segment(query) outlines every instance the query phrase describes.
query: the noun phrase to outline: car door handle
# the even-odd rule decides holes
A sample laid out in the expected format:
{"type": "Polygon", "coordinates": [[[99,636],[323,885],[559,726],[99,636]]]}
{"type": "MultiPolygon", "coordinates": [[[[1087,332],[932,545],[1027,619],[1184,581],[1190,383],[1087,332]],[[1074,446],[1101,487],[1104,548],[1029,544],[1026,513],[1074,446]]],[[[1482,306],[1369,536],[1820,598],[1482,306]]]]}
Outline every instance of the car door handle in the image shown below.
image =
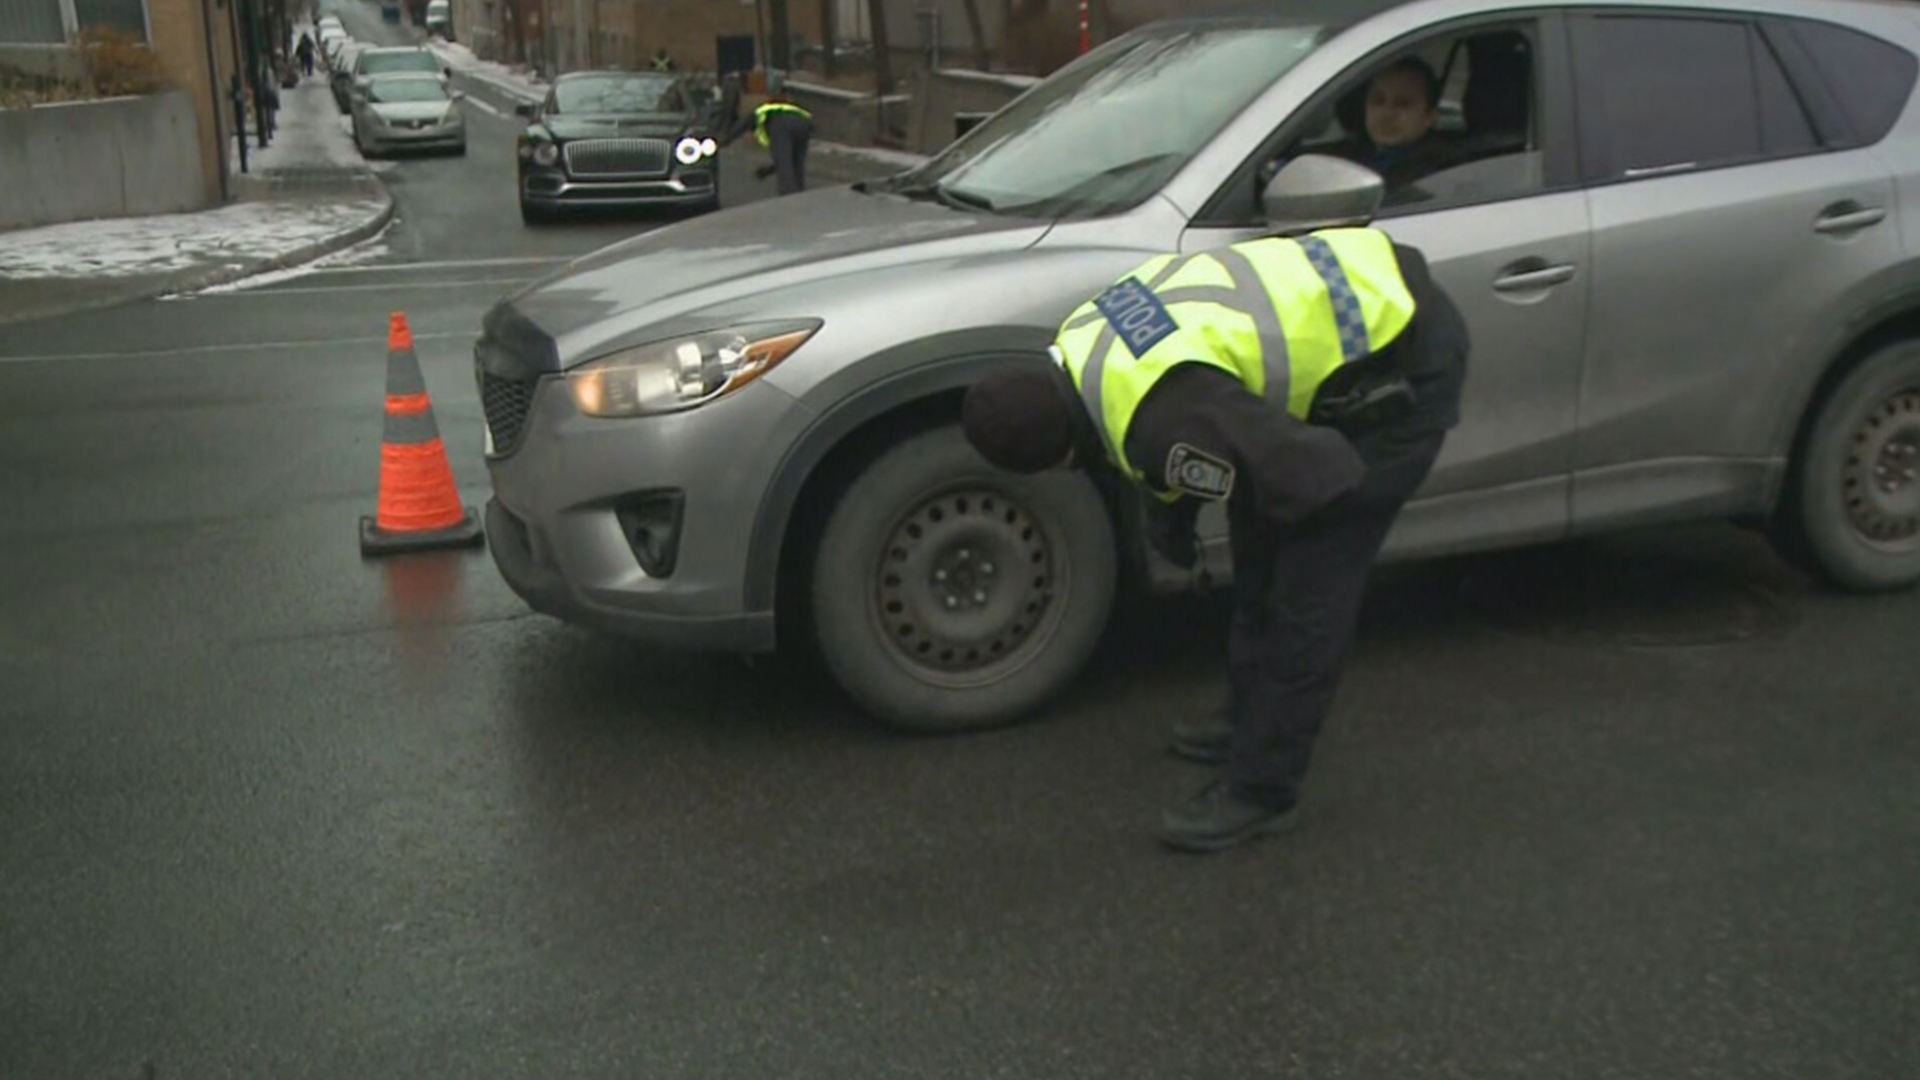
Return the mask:
{"type": "Polygon", "coordinates": [[[1536,261],[1512,265],[1493,280],[1493,288],[1500,292],[1517,292],[1537,290],[1561,284],[1571,280],[1577,271],[1573,264],[1541,265],[1536,261]]]}
{"type": "Polygon", "coordinates": [[[1855,203],[1844,203],[1825,210],[1815,223],[1816,231],[1828,235],[1855,231],[1879,224],[1886,216],[1886,209],[1878,207],[1863,207],[1855,203]]]}

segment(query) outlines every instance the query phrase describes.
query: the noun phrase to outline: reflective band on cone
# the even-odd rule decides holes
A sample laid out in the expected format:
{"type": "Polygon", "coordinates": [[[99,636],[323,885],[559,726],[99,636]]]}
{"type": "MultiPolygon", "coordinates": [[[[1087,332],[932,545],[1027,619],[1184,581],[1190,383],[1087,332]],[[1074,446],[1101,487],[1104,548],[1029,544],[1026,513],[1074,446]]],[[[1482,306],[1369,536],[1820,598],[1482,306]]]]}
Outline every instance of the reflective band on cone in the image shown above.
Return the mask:
{"type": "Polygon", "coordinates": [[[461,504],[403,313],[391,316],[379,496],[375,518],[361,518],[361,548],[363,555],[381,554],[480,544],[485,537],[476,514],[461,504]]]}

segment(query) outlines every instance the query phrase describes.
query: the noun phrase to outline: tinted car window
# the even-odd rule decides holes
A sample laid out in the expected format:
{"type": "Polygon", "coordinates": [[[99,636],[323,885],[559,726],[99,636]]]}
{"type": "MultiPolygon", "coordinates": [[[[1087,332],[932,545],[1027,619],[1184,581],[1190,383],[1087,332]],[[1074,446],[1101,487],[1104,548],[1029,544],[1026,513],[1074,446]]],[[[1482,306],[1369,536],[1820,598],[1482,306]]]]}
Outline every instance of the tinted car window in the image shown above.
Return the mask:
{"type": "Polygon", "coordinates": [[[1896,46],[1855,31],[1828,24],[1797,21],[1789,24],[1792,34],[1807,52],[1845,115],[1859,143],[1874,143],[1885,136],[1911,96],[1920,64],[1913,55],[1896,46]]]}
{"type": "Polygon", "coordinates": [[[1676,18],[1602,17],[1582,23],[1579,35],[1583,110],[1589,119],[1592,168],[1600,177],[1630,176],[1643,171],[1708,167],[1812,150],[1818,145],[1805,112],[1774,56],[1751,26],[1741,21],[1676,18]]]}
{"type": "Polygon", "coordinates": [[[1767,156],[1783,156],[1819,150],[1819,140],[1807,112],[1779,60],[1757,32],[1750,31],[1749,35],[1754,54],[1761,125],[1761,150],[1767,156]]]}
{"type": "Polygon", "coordinates": [[[369,52],[362,55],[358,63],[359,74],[368,75],[401,72],[423,72],[436,73],[440,70],[437,62],[431,54],[424,51],[409,51],[405,52],[369,52]]]}
{"type": "Polygon", "coordinates": [[[444,102],[449,100],[446,92],[436,79],[390,78],[373,81],[367,91],[368,100],[377,103],[405,103],[444,102]]]}
{"type": "Polygon", "coordinates": [[[668,77],[638,76],[602,76],[560,82],[554,87],[550,112],[569,114],[621,114],[683,111],[685,105],[676,80],[668,77]]]}

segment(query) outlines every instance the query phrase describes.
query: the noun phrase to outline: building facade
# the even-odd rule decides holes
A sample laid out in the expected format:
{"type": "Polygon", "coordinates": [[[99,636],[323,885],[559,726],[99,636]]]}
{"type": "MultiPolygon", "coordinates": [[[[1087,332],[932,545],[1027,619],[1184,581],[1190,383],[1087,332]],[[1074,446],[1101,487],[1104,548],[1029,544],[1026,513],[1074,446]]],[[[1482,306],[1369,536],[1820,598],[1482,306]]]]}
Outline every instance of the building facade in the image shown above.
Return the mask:
{"type": "Polygon", "coordinates": [[[110,28],[147,44],[167,82],[186,91],[195,107],[206,206],[224,199],[227,145],[234,132],[231,81],[239,63],[242,18],[253,17],[265,31],[265,0],[0,0],[0,64],[26,74],[79,81],[86,73],[80,54],[71,43],[84,32],[110,28]]]}

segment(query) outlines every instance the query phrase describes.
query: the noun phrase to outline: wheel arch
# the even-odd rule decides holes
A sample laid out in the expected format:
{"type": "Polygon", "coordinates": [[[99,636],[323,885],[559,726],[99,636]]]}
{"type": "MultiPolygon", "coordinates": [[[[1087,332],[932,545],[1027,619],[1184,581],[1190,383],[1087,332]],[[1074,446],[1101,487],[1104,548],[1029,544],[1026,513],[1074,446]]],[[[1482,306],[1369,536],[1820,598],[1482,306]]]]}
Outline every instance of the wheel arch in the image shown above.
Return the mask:
{"type": "Polygon", "coordinates": [[[1778,444],[1784,448],[1785,464],[1771,510],[1773,517],[1791,511],[1793,494],[1804,462],[1806,446],[1824,405],[1852,372],[1886,346],[1904,340],[1920,340],[1920,263],[1903,267],[1906,289],[1869,307],[1851,323],[1838,346],[1829,350],[1827,360],[1796,398],[1797,408],[1786,411],[1784,437],[1778,444]]]}
{"type": "MultiPolygon", "coordinates": [[[[858,472],[856,466],[904,437],[939,424],[959,422],[965,389],[986,372],[1007,365],[1051,363],[1040,346],[1026,347],[1026,343],[964,344],[936,339],[911,344],[845,369],[807,396],[831,403],[786,451],[756,511],[749,543],[744,596],[748,610],[774,611],[778,636],[805,574],[801,563],[839,494],[858,472]],[[894,370],[868,382],[866,373],[880,365],[894,370]]],[[[1120,512],[1110,488],[1100,484],[1125,564],[1129,518],[1120,512]]]]}

